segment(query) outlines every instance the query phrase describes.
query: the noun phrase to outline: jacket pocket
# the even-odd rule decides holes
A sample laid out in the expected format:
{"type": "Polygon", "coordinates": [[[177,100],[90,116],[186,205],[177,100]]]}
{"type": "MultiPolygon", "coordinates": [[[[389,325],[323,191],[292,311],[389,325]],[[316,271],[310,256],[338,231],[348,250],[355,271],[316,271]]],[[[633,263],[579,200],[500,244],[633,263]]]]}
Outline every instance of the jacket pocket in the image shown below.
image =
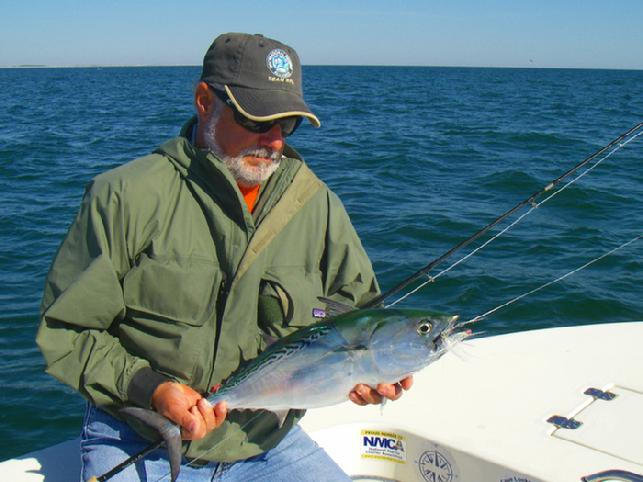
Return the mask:
{"type": "Polygon", "coordinates": [[[272,336],[284,336],[298,328],[310,325],[319,320],[313,316],[313,309],[323,307],[323,303],[319,301],[318,297],[323,295],[321,271],[309,272],[304,267],[292,266],[278,266],[268,268],[260,283],[259,306],[258,318],[263,331],[272,336]]]}
{"type": "Polygon", "coordinates": [[[149,257],[143,253],[135,267],[128,272],[123,281],[124,297],[126,308],[160,321],[177,322],[192,326],[200,326],[216,315],[217,294],[223,278],[222,272],[217,265],[208,260],[191,258],[149,257]]]}

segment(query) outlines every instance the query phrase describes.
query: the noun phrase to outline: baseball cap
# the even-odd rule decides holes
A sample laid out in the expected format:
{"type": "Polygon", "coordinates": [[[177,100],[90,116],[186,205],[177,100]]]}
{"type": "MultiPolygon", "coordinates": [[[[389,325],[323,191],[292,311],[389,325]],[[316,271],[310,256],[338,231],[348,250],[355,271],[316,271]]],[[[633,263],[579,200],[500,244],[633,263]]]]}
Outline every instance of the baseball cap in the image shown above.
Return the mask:
{"type": "Polygon", "coordinates": [[[201,79],[213,88],[225,92],[240,113],[252,120],[259,122],[264,122],[291,116],[304,116],[316,127],[320,127],[320,121],[312,112],[303,98],[301,63],[295,50],[289,46],[260,34],[226,33],[217,37],[209,48],[204,57],[201,79]]]}

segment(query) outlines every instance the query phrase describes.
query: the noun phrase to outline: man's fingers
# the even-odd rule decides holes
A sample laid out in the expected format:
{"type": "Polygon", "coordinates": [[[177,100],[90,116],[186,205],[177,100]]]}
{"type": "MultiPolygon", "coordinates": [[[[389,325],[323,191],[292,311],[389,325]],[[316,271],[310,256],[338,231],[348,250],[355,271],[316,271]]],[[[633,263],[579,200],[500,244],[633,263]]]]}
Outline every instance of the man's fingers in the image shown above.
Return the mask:
{"type": "Polygon", "coordinates": [[[214,407],[204,398],[189,386],[173,382],[167,382],[158,386],[153,395],[153,405],[157,411],[180,426],[184,440],[197,440],[203,438],[209,432],[220,426],[226,418],[227,410],[225,403],[221,403],[214,407]]]}
{"type": "Polygon", "coordinates": [[[214,411],[212,405],[204,398],[202,398],[197,405],[199,412],[205,423],[205,429],[207,433],[217,427],[214,411]]]}
{"type": "Polygon", "coordinates": [[[412,386],[414,381],[413,379],[413,375],[409,375],[409,376],[400,381],[400,384],[405,391],[410,389],[412,386]]]}
{"type": "Polygon", "coordinates": [[[213,406],[204,398],[197,403],[199,412],[205,423],[206,431],[209,432],[220,426],[224,421],[227,415],[227,405],[223,402],[219,402],[217,405],[213,406]]]}
{"type": "Polygon", "coordinates": [[[364,401],[368,404],[378,404],[382,402],[382,397],[376,390],[369,386],[364,384],[359,384],[354,388],[354,392],[364,401]]]}
{"type": "Polygon", "coordinates": [[[353,391],[349,393],[349,399],[354,403],[360,406],[363,406],[368,405],[368,401],[367,403],[357,392],[353,391]]]}
{"type": "Polygon", "coordinates": [[[403,395],[404,391],[410,389],[413,384],[413,376],[411,375],[394,384],[381,384],[377,385],[376,389],[364,384],[360,384],[356,385],[349,395],[350,400],[358,405],[378,404],[382,402],[383,398],[393,400],[397,400],[403,395]]]}
{"type": "Polygon", "coordinates": [[[401,397],[403,392],[402,388],[400,384],[379,384],[377,387],[377,393],[386,398],[390,400],[396,400],[401,397]]]}
{"type": "Polygon", "coordinates": [[[182,437],[186,440],[198,440],[203,438],[211,431],[219,427],[223,422],[227,415],[227,407],[224,401],[213,407],[206,399],[201,399],[196,405],[192,407],[187,415],[182,419],[186,422],[182,425],[182,437]]]}
{"type": "Polygon", "coordinates": [[[191,412],[193,416],[197,421],[196,425],[196,429],[193,431],[191,439],[196,440],[202,439],[206,435],[208,431],[207,429],[206,422],[197,405],[196,405],[191,408],[191,412]]]}
{"type": "Polygon", "coordinates": [[[156,388],[152,396],[152,405],[158,412],[180,424],[181,420],[174,417],[178,414],[179,418],[184,415],[183,410],[187,411],[201,399],[201,395],[194,391],[191,387],[174,382],[164,382],[156,388]]]}
{"type": "Polygon", "coordinates": [[[196,406],[194,406],[188,411],[182,414],[178,422],[181,427],[182,438],[186,440],[191,440],[195,439],[204,424],[196,406]]]}
{"type": "Polygon", "coordinates": [[[411,375],[401,380],[398,384],[381,384],[377,386],[377,392],[381,395],[391,400],[396,400],[400,398],[405,390],[409,390],[413,384],[413,376],[411,375]]]}
{"type": "Polygon", "coordinates": [[[215,419],[215,428],[219,427],[225,420],[227,413],[227,406],[225,402],[220,402],[214,406],[213,412],[215,419]]]}

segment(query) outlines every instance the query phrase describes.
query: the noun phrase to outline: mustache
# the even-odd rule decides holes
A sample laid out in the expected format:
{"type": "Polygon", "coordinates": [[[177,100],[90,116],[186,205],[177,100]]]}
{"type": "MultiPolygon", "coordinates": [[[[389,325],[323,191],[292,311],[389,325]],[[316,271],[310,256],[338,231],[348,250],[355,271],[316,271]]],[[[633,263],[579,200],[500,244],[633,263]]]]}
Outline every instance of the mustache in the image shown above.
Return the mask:
{"type": "Polygon", "coordinates": [[[278,162],[281,158],[281,153],[267,148],[250,148],[242,150],[239,154],[239,157],[249,156],[269,159],[274,162],[278,162]]]}

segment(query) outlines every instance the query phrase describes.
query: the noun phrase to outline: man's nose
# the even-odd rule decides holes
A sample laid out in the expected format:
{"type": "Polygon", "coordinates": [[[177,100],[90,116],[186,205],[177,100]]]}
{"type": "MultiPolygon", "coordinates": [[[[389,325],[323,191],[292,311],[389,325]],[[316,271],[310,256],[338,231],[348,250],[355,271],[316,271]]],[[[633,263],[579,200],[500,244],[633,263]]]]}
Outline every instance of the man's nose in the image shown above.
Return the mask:
{"type": "Polygon", "coordinates": [[[280,152],[283,148],[284,144],[284,138],[279,124],[275,124],[271,129],[261,135],[260,140],[261,147],[266,147],[272,150],[280,152]]]}

